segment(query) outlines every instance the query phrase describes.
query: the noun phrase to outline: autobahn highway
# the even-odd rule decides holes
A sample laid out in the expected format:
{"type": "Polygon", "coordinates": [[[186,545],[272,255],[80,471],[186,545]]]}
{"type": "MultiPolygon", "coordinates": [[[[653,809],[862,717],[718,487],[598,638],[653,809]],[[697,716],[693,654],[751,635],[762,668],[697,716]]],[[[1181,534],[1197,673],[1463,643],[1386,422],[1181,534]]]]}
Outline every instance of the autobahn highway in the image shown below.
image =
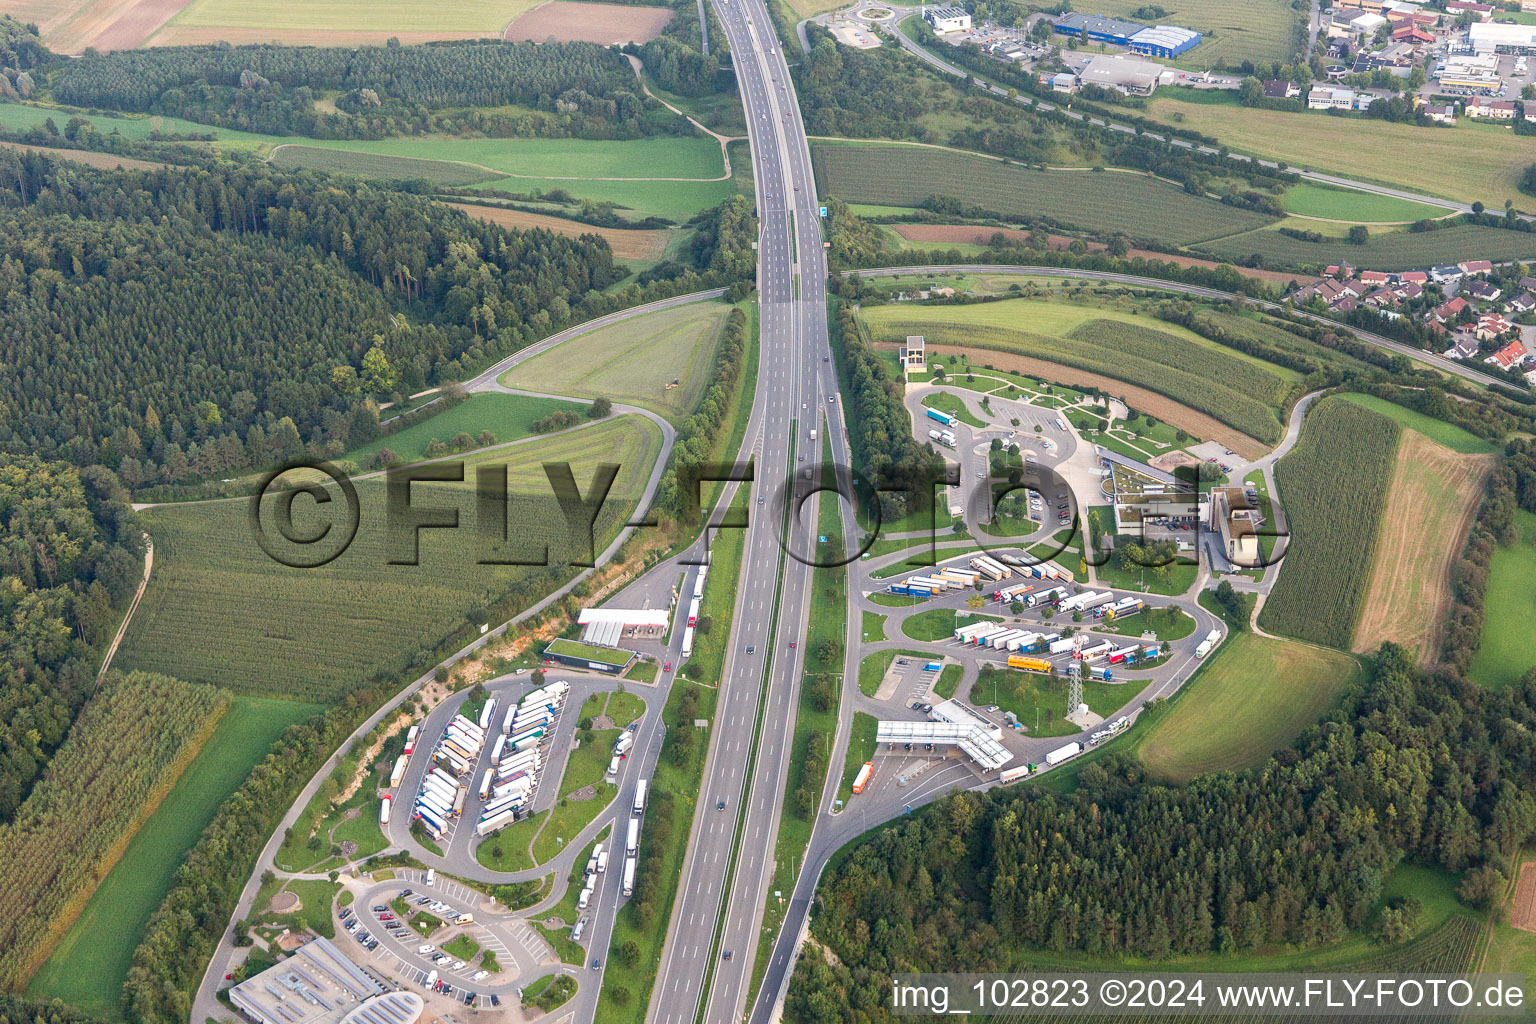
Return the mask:
{"type": "MultiPolygon", "coordinates": [[[[665,1024],[691,1024],[700,1012],[710,1021],[738,1018],[747,993],[759,920],[765,901],[794,726],[803,651],[789,645],[805,635],[811,568],[785,553],[779,532],[801,455],[810,468],[820,461],[821,441],[810,441],[810,432],[825,425],[835,453],[845,453],[846,443],[827,337],[825,306],[826,271],[808,146],[785,60],[762,0],[716,0],[716,11],[730,44],[748,125],[759,214],[760,373],[754,413],[758,438],[751,518],[703,788],[647,1019],[665,1024]]],[[[813,517],[817,503],[810,501],[805,511],[813,517]]]]}

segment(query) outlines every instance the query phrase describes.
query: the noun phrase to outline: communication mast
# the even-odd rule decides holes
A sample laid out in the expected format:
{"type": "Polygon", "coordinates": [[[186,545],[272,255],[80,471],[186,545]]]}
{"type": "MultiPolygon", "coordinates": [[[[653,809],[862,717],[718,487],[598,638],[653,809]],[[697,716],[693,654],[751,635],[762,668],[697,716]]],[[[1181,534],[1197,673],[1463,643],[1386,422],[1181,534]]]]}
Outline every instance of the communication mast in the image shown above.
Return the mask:
{"type": "Polygon", "coordinates": [[[1081,652],[1086,640],[1085,634],[1079,633],[1074,637],[1073,653],[1069,668],[1068,681],[1068,716],[1077,713],[1084,704],[1083,693],[1083,678],[1085,671],[1085,664],[1081,652]]]}

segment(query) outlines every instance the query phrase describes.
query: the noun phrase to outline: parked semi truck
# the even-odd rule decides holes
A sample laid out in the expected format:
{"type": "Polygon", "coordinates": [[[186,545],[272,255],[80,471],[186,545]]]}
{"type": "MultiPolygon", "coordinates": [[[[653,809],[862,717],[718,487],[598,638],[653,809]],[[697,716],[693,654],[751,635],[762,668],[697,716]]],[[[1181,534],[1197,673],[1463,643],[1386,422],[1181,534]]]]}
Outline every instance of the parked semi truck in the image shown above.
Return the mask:
{"type": "Polygon", "coordinates": [[[690,602],[687,618],[686,626],[691,628],[696,626],[701,604],[701,600],[697,598],[692,598],[690,602]]]}
{"type": "Polygon", "coordinates": [[[632,817],[629,821],[626,842],[626,854],[630,856],[634,856],[637,850],[640,825],[640,819],[632,817]]]}
{"type": "Polygon", "coordinates": [[[389,785],[396,788],[400,783],[403,777],[407,764],[408,758],[402,754],[396,760],[392,768],[389,785]]]}
{"type": "Polygon", "coordinates": [[[1040,673],[1048,673],[1051,669],[1051,662],[1044,659],[1017,655],[1013,655],[1008,658],[1008,664],[1010,668],[1040,673]]]}
{"type": "Polygon", "coordinates": [[[1046,756],[1046,764],[1053,766],[1059,764],[1081,752],[1083,748],[1080,742],[1071,742],[1050,752],[1046,756]]]}
{"type": "Polygon", "coordinates": [[[978,556],[970,560],[970,566],[993,580],[1000,580],[1010,578],[1013,574],[1013,569],[988,556],[978,556]]]}
{"type": "Polygon", "coordinates": [[[627,897],[633,895],[634,881],[637,861],[635,856],[628,856],[625,860],[622,879],[621,894],[627,897]]]}
{"type": "Polygon", "coordinates": [[[420,725],[412,725],[408,731],[403,753],[408,756],[414,752],[416,742],[419,735],[420,725]]]}
{"type": "Polygon", "coordinates": [[[955,418],[937,409],[929,408],[926,415],[931,419],[936,421],[947,427],[953,425],[955,418]]]}
{"type": "Polygon", "coordinates": [[[633,808],[633,813],[637,815],[642,814],[644,810],[648,784],[648,780],[640,779],[637,784],[633,808]]]}
{"type": "Polygon", "coordinates": [[[1218,630],[1211,630],[1197,647],[1195,653],[1197,658],[1205,658],[1217,644],[1221,638],[1218,630]]]}
{"type": "Polygon", "coordinates": [[[389,824],[391,813],[392,797],[387,794],[382,797],[379,815],[379,824],[384,825],[389,824]]]}

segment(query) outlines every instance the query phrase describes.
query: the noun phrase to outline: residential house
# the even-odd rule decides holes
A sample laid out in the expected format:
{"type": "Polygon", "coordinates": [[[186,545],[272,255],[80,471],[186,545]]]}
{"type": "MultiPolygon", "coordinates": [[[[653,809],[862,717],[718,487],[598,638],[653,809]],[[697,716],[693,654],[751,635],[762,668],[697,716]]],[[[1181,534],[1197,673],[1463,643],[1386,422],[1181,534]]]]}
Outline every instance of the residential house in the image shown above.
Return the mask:
{"type": "Polygon", "coordinates": [[[1292,81],[1276,79],[1268,79],[1263,82],[1264,97],[1272,99],[1288,99],[1300,97],[1300,88],[1298,84],[1292,81]]]}
{"type": "Polygon", "coordinates": [[[1480,341],[1492,341],[1514,329],[1513,325],[1497,313],[1480,316],[1474,328],[1474,335],[1480,341]]]}
{"type": "Polygon", "coordinates": [[[1408,22],[1395,27],[1391,36],[1394,43],[1406,44],[1412,47],[1434,44],[1435,36],[1418,25],[1408,22]]]}
{"type": "Polygon", "coordinates": [[[1506,308],[1508,313],[1513,316],[1519,316],[1536,310],[1536,296],[1529,292],[1524,292],[1509,301],[1506,308]]]}
{"type": "Polygon", "coordinates": [[[1346,279],[1354,275],[1355,268],[1346,262],[1338,265],[1328,265],[1325,269],[1324,276],[1342,279],[1346,279]]]}
{"type": "Polygon", "coordinates": [[[1472,260],[1462,262],[1457,265],[1459,269],[1468,275],[1481,275],[1491,273],[1494,268],[1490,260],[1472,260]]]}
{"type": "Polygon", "coordinates": [[[1365,296],[1371,290],[1358,278],[1353,278],[1341,283],[1342,294],[1349,298],[1359,299],[1365,296]]]}
{"type": "Polygon", "coordinates": [[[1393,291],[1383,288],[1373,291],[1364,297],[1364,303],[1379,310],[1386,307],[1394,306],[1399,302],[1399,298],[1393,291]]]}
{"type": "Polygon", "coordinates": [[[1502,294],[1502,290],[1486,281],[1479,279],[1470,282],[1462,288],[1462,294],[1476,301],[1495,302],[1502,294]]]}
{"type": "Polygon", "coordinates": [[[1304,304],[1315,298],[1320,299],[1327,305],[1331,305],[1341,298],[1345,297],[1343,287],[1336,281],[1329,279],[1325,279],[1314,284],[1300,289],[1292,297],[1297,304],[1304,304]]]}
{"type": "Polygon", "coordinates": [[[1378,14],[1355,8],[1337,8],[1333,10],[1328,26],[1328,34],[1332,37],[1371,37],[1377,29],[1387,23],[1386,19],[1378,14]]]}
{"type": "Polygon", "coordinates": [[[1509,343],[1484,360],[1485,364],[1493,365],[1504,371],[1516,369],[1524,365],[1529,360],[1529,354],[1525,347],[1520,341],[1516,340],[1509,343]]]}
{"type": "Polygon", "coordinates": [[[1346,296],[1331,306],[1336,311],[1345,313],[1352,312],[1358,308],[1359,304],[1357,300],[1346,296]]]}
{"type": "Polygon", "coordinates": [[[1435,282],[1443,284],[1458,280],[1465,274],[1460,267],[1453,265],[1437,265],[1430,270],[1430,276],[1435,282]]]}
{"type": "Polygon", "coordinates": [[[1524,276],[1519,279],[1518,286],[1520,290],[1525,291],[1536,292],[1536,277],[1524,276]]]}
{"type": "Polygon", "coordinates": [[[1422,108],[1425,114],[1430,120],[1441,124],[1454,125],[1457,120],[1455,104],[1424,104],[1422,108]]]}
{"type": "Polygon", "coordinates": [[[1428,274],[1423,271],[1406,271],[1397,275],[1399,281],[1404,284],[1416,284],[1421,286],[1427,284],[1429,280],[1428,274]]]}
{"type": "Polygon", "coordinates": [[[1394,291],[1402,300],[1409,301],[1417,299],[1421,297],[1423,293],[1423,287],[1419,284],[1415,282],[1402,282],[1397,285],[1394,291]]]}
{"type": "Polygon", "coordinates": [[[1516,106],[1513,101],[1503,100],[1495,100],[1480,96],[1468,101],[1466,109],[1468,116],[1487,119],[1508,120],[1514,120],[1516,113],[1516,106]]]}
{"type": "Polygon", "coordinates": [[[1435,308],[1431,315],[1434,319],[1443,324],[1455,322],[1463,310],[1468,309],[1470,305],[1465,298],[1459,296],[1446,301],[1435,308]]]}
{"type": "Polygon", "coordinates": [[[1444,357],[1455,359],[1473,359],[1480,350],[1479,342],[1472,333],[1462,333],[1457,335],[1455,343],[1443,353],[1444,357]]]}
{"type": "Polygon", "coordinates": [[[1367,285],[1378,287],[1384,286],[1390,283],[1391,275],[1385,272],[1366,270],[1360,272],[1358,276],[1361,282],[1367,285]]]}

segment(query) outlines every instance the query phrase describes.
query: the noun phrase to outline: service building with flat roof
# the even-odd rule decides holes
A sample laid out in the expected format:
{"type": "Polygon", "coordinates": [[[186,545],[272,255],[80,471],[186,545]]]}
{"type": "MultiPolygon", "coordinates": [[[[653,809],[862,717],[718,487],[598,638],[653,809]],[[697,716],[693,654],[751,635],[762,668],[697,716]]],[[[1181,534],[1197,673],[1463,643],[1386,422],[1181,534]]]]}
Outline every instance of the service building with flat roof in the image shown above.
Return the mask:
{"type": "Polygon", "coordinates": [[[1121,46],[1129,45],[1131,38],[1146,28],[1141,24],[1098,15],[1087,15],[1076,12],[1071,12],[1056,20],[1054,27],[1056,33],[1075,37],[1088,42],[1097,42],[1121,46]]]}
{"type": "Polygon", "coordinates": [[[1128,44],[1130,51],[1168,59],[1172,59],[1199,45],[1203,37],[1200,32],[1176,26],[1159,25],[1154,27],[1146,28],[1132,36],[1128,44]]]}
{"type": "Polygon", "coordinates": [[[254,1024],[415,1024],[423,1011],[423,1000],[413,992],[387,990],[382,983],[358,966],[327,939],[317,937],[295,951],[291,956],[228,990],[230,1002],[254,1024]]]}

